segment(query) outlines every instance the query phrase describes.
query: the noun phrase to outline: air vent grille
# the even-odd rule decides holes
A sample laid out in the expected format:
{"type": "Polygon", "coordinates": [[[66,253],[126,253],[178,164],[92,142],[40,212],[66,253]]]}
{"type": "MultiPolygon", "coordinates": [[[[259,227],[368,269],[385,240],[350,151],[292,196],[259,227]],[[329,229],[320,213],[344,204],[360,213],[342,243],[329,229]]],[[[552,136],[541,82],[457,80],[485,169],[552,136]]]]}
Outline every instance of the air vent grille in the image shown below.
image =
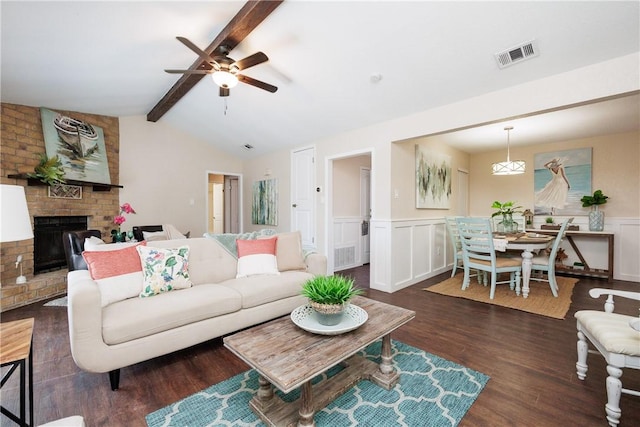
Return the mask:
{"type": "Polygon", "coordinates": [[[504,68],[525,60],[538,56],[539,53],[535,39],[497,53],[494,55],[497,61],[499,68],[504,68]]]}

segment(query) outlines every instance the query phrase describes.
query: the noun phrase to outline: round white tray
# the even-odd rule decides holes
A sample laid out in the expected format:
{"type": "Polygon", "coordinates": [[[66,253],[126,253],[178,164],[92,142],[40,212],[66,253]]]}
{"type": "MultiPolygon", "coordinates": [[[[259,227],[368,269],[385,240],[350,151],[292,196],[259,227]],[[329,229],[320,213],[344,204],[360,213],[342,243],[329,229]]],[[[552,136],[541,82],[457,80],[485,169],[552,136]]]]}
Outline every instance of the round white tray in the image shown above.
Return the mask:
{"type": "Polygon", "coordinates": [[[303,305],[295,309],[291,314],[292,321],[299,327],[310,332],[323,335],[336,335],[348,332],[359,327],[367,321],[368,315],[365,310],[353,304],[349,304],[340,323],[336,325],[330,326],[321,325],[317,320],[317,314],[311,306],[307,305],[303,305]]]}

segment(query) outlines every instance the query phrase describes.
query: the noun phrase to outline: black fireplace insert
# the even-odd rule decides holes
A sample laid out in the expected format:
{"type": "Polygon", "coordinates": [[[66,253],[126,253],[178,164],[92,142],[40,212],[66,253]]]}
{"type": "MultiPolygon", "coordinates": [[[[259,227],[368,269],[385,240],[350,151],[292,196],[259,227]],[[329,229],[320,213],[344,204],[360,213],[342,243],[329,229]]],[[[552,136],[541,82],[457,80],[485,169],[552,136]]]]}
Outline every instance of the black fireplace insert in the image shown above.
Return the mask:
{"type": "Polygon", "coordinates": [[[43,217],[34,217],[34,274],[42,273],[59,269],[66,268],[66,261],[62,237],[63,232],[68,231],[87,230],[87,216],[45,216],[43,217]]]}

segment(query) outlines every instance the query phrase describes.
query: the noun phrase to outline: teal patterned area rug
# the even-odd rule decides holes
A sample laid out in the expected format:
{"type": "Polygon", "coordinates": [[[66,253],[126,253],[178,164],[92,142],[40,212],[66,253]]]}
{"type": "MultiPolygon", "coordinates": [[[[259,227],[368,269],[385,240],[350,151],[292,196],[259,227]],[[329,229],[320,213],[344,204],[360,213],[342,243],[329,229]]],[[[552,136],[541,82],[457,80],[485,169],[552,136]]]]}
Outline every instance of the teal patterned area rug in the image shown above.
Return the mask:
{"type": "MultiPolygon", "coordinates": [[[[456,426],[476,399],[490,378],[486,375],[397,341],[393,341],[393,359],[395,367],[401,374],[399,382],[392,390],[388,391],[366,380],[361,381],[326,407],[315,414],[316,426],[431,426],[456,426]]],[[[253,370],[249,370],[145,416],[149,427],[172,426],[260,426],[264,425],[251,410],[248,403],[258,389],[258,374],[253,370]]],[[[365,357],[379,362],[381,342],[377,341],[361,352],[365,357]]],[[[314,382],[323,381],[339,372],[341,368],[337,367],[316,378],[314,382]]],[[[285,395],[277,391],[278,395],[286,401],[296,400],[300,394],[298,390],[285,395]]]]}

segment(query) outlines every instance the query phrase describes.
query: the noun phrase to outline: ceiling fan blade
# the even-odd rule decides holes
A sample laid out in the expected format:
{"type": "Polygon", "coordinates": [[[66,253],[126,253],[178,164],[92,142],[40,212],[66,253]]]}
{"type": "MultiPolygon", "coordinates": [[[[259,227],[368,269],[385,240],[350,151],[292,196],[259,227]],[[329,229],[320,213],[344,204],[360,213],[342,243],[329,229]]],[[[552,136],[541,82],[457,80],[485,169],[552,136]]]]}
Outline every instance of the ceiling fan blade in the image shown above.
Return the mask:
{"type": "Polygon", "coordinates": [[[237,74],[236,76],[240,82],[242,82],[259,88],[270,92],[275,93],[278,89],[277,87],[272,85],[252,78],[241,74],[237,74]]]}
{"type": "Polygon", "coordinates": [[[212,73],[212,70],[182,70],[168,69],[163,70],[168,73],[179,74],[208,74],[212,73]]]}
{"type": "Polygon", "coordinates": [[[200,58],[208,62],[212,63],[216,63],[216,61],[208,54],[202,50],[189,40],[185,37],[177,36],[176,38],[180,41],[186,46],[194,52],[200,56],[200,58]]]}
{"type": "Polygon", "coordinates": [[[243,70],[250,67],[257,65],[264,62],[268,61],[267,55],[262,52],[258,52],[245,58],[235,62],[235,64],[239,70],[243,70]]]}
{"type": "Polygon", "coordinates": [[[219,89],[219,96],[221,97],[225,97],[229,96],[230,92],[229,88],[225,88],[221,87],[219,89]]]}

